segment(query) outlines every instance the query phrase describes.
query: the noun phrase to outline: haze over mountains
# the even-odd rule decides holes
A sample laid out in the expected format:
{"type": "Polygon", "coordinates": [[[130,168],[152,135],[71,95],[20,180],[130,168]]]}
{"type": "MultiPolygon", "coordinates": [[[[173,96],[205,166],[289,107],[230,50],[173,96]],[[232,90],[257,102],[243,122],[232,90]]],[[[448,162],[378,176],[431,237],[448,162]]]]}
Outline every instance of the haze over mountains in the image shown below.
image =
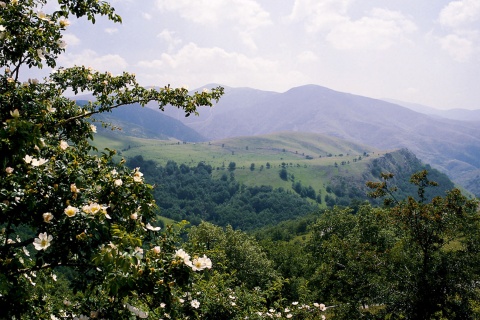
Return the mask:
{"type": "MultiPolygon", "coordinates": [[[[121,126],[126,123],[134,124],[126,134],[140,136],[144,135],[160,138],[170,137],[185,141],[200,141],[283,132],[309,132],[325,134],[384,150],[407,148],[416,154],[420,159],[447,174],[454,181],[480,197],[480,121],[478,117],[480,110],[455,110],[434,112],[426,107],[402,102],[395,103],[336,91],[316,85],[306,85],[290,89],[283,93],[258,90],[250,88],[225,88],[225,94],[213,108],[199,108],[199,116],[185,117],[183,112],[175,108],[165,108],[165,112],[160,112],[152,105],[147,108],[120,108],[107,116],[109,121],[121,126]],[[411,109],[425,112],[430,114],[418,112],[411,109]]],[[[204,87],[209,88],[219,85],[211,84],[204,87]]]]}
{"type": "Polygon", "coordinates": [[[390,102],[336,91],[316,85],[306,85],[290,89],[283,93],[263,91],[249,88],[225,88],[225,94],[214,108],[199,109],[200,116],[186,118],[175,109],[166,109],[165,113],[182,122],[210,140],[239,136],[249,136],[284,131],[313,132],[327,134],[382,149],[388,150],[406,147],[415,153],[419,158],[446,173],[456,182],[480,196],[480,120],[465,121],[442,118],[417,112],[405,107],[390,102]]]}

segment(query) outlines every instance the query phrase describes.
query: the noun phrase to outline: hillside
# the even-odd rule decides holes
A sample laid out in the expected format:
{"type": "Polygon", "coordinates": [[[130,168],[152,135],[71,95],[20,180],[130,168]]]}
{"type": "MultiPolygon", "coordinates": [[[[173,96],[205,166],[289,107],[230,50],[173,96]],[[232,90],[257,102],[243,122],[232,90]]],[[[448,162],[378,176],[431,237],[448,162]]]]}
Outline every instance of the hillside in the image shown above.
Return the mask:
{"type": "MultiPolygon", "coordinates": [[[[196,131],[177,120],[156,109],[146,108],[142,107],[138,104],[134,104],[127,107],[120,107],[112,110],[111,112],[95,115],[94,119],[98,121],[108,123],[117,128],[115,131],[115,135],[119,134],[127,136],[146,138],[161,139],[166,140],[170,138],[182,141],[196,142],[207,140],[196,131]]],[[[105,128],[97,126],[100,131],[105,135],[111,135],[111,128],[105,128]]],[[[85,100],[77,100],[77,103],[81,105],[88,102],[85,100]]]]}
{"type": "MultiPolygon", "coordinates": [[[[413,189],[409,189],[408,182],[411,174],[426,167],[407,149],[387,152],[322,134],[306,133],[280,133],[259,136],[234,138],[200,143],[188,143],[118,136],[116,140],[100,137],[96,140],[99,147],[107,145],[118,150],[121,156],[131,159],[140,154],[145,161],[153,160],[157,166],[166,166],[169,161],[192,168],[201,163],[212,168],[211,175],[213,179],[221,179],[232,174],[236,181],[250,187],[265,185],[295,192],[306,197],[306,189],[314,190],[315,195],[310,200],[320,202],[321,207],[337,204],[348,205],[352,199],[365,200],[367,191],[365,183],[372,180],[377,180],[381,172],[386,171],[394,173],[396,177],[394,183],[400,186],[403,191],[403,196],[407,193],[414,194],[413,189]],[[281,178],[281,171],[285,171],[285,177],[281,178]],[[320,195],[321,201],[315,198],[320,195]]],[[[432,179],[442,183],[436,194],[443,195],[445,190],[453,188],[453,184],[443,175],[427,166],[432,173],[432,179]]]]}
{"type": "Polygon", "coordinates": [[[295,88],[283,93],[267,92],[245,88],[227,88],[225,95],[214,108],[200,110],[200,116],[186,119],[176,114],[166,112],[194,129],[209,139],[216,140],[232,137],[251,136],[285,131],[322,133],[358,143],[372,146],[379,149],[389,149],[408,148],[425,162],[446,173],[455,181],[480,196],[480,186],[477,182],[480,176],[480,123],[473,121],[461,121],[435,117],[416,112],[396,104],[384,101],[336,91],[315,85],[308,85],[295,88]]]}

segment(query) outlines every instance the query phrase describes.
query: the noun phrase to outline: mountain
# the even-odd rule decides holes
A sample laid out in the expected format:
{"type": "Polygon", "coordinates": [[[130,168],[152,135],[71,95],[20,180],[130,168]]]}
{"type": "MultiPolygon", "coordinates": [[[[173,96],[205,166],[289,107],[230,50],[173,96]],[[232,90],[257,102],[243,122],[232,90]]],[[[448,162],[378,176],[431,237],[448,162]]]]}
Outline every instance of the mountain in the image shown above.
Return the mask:
{"type": "Polygon", "coordinates": [[[455,109],[441,110],[427,106],[419,104],[407,102],[391,99],[383,99],[385,101],[400,105],[410,109],[417,112],[429,115],[455,120],[466,121],[475,121],[480,122],[480,109],[475,110],[459,109],[455,109]]]}
{"type": "MultiPolygon", "coordinates": [[[[112,110],[112,112],[98,114],[93,117],[96,120],[112,124],[112,125],[121,129],[114,132],[136,137],[162,139],[165,140],[171,138],[178,140],[193,142],[205,141],[207,139],[193,129],[187,126],[180,121],[172,118],[160,111],[149,108],[141,107],[138,103],[133,105],[120,107],[112,110]]],[[[76,100],[79,105],[87,103],[87,100],[76,100]]],[[[99,128],[103,133],[106,134],[111,130],[99,128]]]]}
{"type": "Polygon", "coordinates": [[[166,112],[211,140],[240,136],[251,136],[283,131],[311,132],[327,134],[382,149],[390,149],[407,148],[415,153],[420,159],[446,173],[456,182],[480,196],[480,152],[480,121],[462,121],[429,116],[390,102],[336,91],[316,85],[307,85],[290,89],[284,93],[268,92],[246,88],[226,88],[226,93],[214,108],[199,110],[200,116],[185,119],[177,114],[166,112]]]}

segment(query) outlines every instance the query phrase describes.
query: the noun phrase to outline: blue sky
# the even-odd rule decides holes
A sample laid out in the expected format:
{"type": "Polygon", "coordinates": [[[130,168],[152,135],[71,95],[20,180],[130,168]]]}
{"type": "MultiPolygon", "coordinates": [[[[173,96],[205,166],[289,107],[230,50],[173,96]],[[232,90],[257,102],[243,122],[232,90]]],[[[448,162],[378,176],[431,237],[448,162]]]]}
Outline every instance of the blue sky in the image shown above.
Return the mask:
{"type": "Polygon", "coordinates": [[[160,86],[168,84],[196,89],[210,83],[217,83],[234,87],[249,87],[280,92],[305,84],[318,84],[335,90],[377,98],[389,98],[418,103],[441,109],[457,108],[480,109],[480,0],[261,0],[117,0],[111,2],[123,19],[123,24],[116,24],[100,18],[94,26],[83,20],[74,20],[63,37],[69,46],[60,59],[58,65],[67,66],[83,64],[118,74],[124,70],[135,73],[141,84],[160,86]]]}

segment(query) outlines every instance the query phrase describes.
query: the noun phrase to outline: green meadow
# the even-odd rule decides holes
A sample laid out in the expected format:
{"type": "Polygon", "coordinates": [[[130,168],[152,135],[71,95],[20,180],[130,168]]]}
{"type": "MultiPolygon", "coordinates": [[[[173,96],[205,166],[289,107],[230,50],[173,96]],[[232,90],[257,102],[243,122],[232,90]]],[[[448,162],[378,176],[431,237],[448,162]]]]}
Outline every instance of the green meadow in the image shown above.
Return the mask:
{"type": "Polygon", "coordinates": [[[187,143],[175,140],[166,140],[148,139],[111,134],[105,135],[97,134],[94,143],[100,150],[106,147],[117,150],[118,156],[128,158],[140,155],[146,160],[152,160],[163,167],[169,160],[192,167],[201,162],[212,166],[213,170],[212,174],[214,178],[219,178],[224,174],[234,173],[235,179],[249,186],[258,185],[269,185],[275,188],[282,187],[290,190],[293,181],[300,182],[305,186],[311,186],[317,191],[324,192],[328,181],[334,176],[361,176],[366,169],[371,159],[377,158],[385,153],[369,147],[320,134],[308,133],[294,133],[290,132],[258,136],[242,137],[197,143],[187,143]],[[286,168],[288,175],[287,181],[280,179],[279,173],[282,168],[286,168]],[[235,163],[235,170],[231,170],[231,163],[235,163]]]}

